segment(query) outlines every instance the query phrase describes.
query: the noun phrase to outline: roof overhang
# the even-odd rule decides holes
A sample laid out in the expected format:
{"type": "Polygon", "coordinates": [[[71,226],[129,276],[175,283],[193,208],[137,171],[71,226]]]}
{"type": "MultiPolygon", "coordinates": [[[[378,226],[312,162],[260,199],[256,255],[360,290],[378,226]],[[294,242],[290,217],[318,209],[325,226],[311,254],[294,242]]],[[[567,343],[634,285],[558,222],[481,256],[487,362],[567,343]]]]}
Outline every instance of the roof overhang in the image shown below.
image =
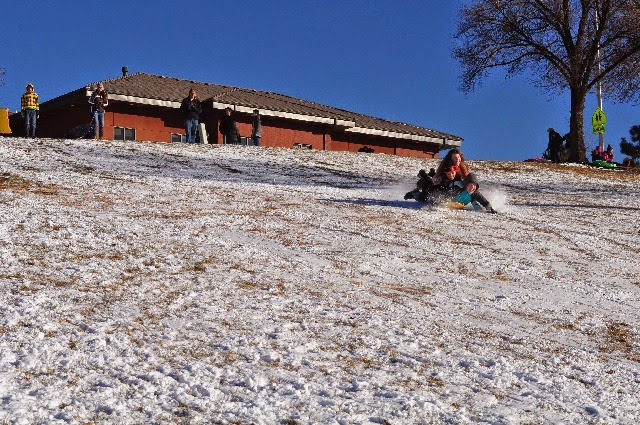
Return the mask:
{"type": "MultiPolygon", "coordinates": [[[[134,96],[115,94],[109,93],[109,100],[140,104],[173,108],[180,108],[181,104],[180,102],[158,99],[154,99],[134,96]]],[[[94,92],[90,90],[86,90],[86,96],[91,96],[94,92]]]]}
{"type": "MultiPolygon", "coordinates": [[[[336,118],[307,115],[288,112],[271,110],[259,108],[262,116],[268,116],[293,120],[331,125],[343,128],[350,128],[355,126],[355,122],[336,118]]],[[[258,108],[243,106],[227,103],[213,102],[212,105],[213,109],[223,110],[230,107],[234,111],[251,114],[253,110],[258,108]]]]}
{"type": "Polygon", "coordinates": [[[456,147],[460,147],[462,143],[462,140],[458,140],[426,136],[382,130],[354,126],[344,131],[351,133],[356,133],[391,138],[404,139],[419,142],[423,142],[442,145],[442,149],[456,147]]]}

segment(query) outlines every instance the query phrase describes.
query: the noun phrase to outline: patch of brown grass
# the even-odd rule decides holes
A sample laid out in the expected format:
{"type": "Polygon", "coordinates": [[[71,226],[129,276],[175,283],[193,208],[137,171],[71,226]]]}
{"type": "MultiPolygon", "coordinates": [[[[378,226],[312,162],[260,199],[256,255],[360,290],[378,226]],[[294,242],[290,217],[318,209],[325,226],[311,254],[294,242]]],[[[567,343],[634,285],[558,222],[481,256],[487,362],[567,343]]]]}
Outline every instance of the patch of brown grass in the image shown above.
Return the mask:
{"type": "Polygon", "coordinates": [[[48,184],[43,184],[25,179],[19,176],[9,173],[0,173],[0,190],[6,190],[16,192],[30,192],[42,195],[54,195],[59,193],[61,189],[59,186],[48,184]]]}
{"type": "Polygon", "coordinates": [[[622,322],[611,322],[605,327],[603,334],[598,337],[603,341],[599,349],[603,352],[610,353],[617,351],[625,354],[626,358],[632,361],[640,362],[640,353],[638,349],[637,337],[634,333],[630,325],[622,322]]]}

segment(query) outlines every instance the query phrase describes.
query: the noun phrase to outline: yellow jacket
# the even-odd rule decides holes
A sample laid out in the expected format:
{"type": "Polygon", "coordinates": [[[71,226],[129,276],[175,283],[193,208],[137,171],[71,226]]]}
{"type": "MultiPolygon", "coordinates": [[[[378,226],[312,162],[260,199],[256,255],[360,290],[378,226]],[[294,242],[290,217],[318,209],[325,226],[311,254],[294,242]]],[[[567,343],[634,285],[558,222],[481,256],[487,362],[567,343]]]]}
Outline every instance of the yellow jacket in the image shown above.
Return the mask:
{"type": "Polygon", "coordinates": [[[34,92],[28,93],[30,92],[27,92],[22,95],[21,100],[21,109],[23,110],[30,109],[35,110],[39,110],[39,104],[38,95],[34,92]]]}

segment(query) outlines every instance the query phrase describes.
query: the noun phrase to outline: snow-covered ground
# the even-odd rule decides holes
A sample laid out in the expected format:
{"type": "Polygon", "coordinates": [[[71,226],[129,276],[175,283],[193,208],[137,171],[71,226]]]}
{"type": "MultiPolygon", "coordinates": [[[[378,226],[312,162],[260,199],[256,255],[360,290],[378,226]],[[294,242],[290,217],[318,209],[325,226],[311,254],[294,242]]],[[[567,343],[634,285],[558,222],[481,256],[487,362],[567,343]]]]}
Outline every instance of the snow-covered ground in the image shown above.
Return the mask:
{"type": "Polygon", "coordinates": [[[424,208],[401,197],[413,186],[418,169],[435,166],[438,161],[380,155],[233,146],[18,139],[0,137],[0,424],[112,423],[265,424],[637,424],[640,419],[640,175],[569,165],[468,161],[499,214],[424,208]]]}

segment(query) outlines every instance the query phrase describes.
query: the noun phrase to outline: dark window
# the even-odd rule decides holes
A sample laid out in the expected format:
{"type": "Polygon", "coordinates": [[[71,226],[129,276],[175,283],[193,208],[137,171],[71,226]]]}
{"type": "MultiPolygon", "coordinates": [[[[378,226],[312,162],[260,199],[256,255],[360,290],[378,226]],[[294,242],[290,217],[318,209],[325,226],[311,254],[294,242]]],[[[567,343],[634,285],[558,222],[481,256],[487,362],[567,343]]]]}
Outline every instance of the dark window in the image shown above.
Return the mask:
{"type": "Polygon", "coordinates": [[[114,127],[114,140],[136,140],[136,132],[135,128],[114,127]]]}
{"type": "Polygon", "coordinates": [[[174,143],[186,143],[186,135],[183,134],[171,133],[171,142],[174,143]]]}

